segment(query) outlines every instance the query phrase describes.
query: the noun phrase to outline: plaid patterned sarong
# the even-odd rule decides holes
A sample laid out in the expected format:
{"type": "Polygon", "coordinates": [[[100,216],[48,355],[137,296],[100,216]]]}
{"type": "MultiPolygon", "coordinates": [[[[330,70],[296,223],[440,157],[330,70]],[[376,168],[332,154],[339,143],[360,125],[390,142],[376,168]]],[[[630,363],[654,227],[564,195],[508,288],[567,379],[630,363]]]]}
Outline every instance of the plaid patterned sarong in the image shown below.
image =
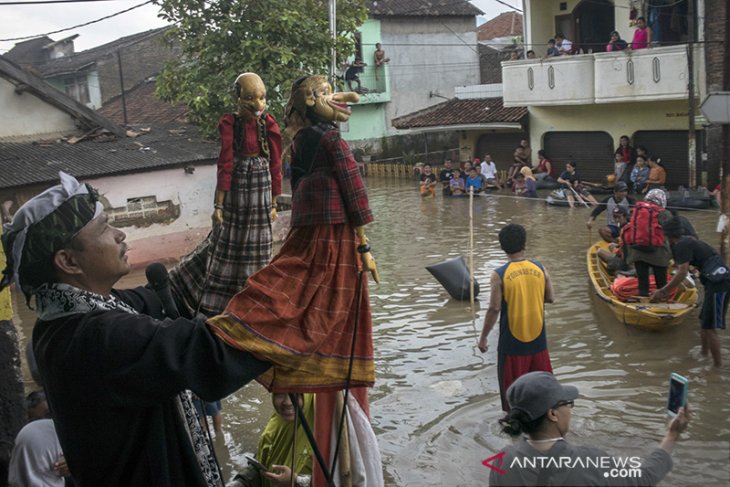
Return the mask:
{"type": "Polygon", "coordinates": [[[183,300],[193,313],[199,312],[209,317],[223,312],[231,297],[241,289],[249,277],[268,263],[272,253],[271,205],[271,180],[268,160],[262,156],[236,158],[232,178],[231,190],[227,193],[224,203],[222,224],[213,228],[210,234],[194,251],[183,258],[169,273],[171,285],[178,298],[183,300]]]}
{"type": "Polygon", "coordinates": [[[208,320],[208,324],[217,335],[233,347],[253,353],[257,358],[273,364],[272,368],[256,380],[273,392],[320,392],[343,389],[346,381],[351,350],[355,315],[359,312],[351,387],[373,386],[374,380],[374,366],[372,336],[372,325],[367,287],[367,275],[363,275],[362,292],[359,303],[356,298],[358,273],[361,266],[354,230],[347,224],[294,227],[279,252],[269,264],[251,277],[243,290],[233,298],[223,314],[208,320]]]}

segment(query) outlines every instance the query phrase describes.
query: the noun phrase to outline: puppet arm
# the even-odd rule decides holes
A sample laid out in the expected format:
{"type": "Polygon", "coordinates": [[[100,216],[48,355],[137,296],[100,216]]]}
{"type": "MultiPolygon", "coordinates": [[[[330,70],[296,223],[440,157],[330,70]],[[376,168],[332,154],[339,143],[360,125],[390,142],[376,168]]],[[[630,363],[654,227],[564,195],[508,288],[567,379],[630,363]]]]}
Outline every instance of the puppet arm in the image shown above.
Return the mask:
{"type": "Polygon", "coordinates": [[[365,270],[370,272],[375,282],[379,284],[379,274],[376,263],[370,251],[370,247],[364,230],[364,226],[358,226],[356,229],[356,235],[359,240],[358,251],[360,254],[362,263],[365,270]]]}
{"type": "Polygon", "coordinates": [[[272,223],[276,221],[278,217],[277,210],[277,196],[272,196],[271,218],[272,223]]]}
{"type": "Polygon", "coordinates": [[[214,211],[212,217],[213,225],[220,225],[223,221],[223,206],[227,192],[220,190],[216,190],[215,195],[214,207],[214,211]]]}

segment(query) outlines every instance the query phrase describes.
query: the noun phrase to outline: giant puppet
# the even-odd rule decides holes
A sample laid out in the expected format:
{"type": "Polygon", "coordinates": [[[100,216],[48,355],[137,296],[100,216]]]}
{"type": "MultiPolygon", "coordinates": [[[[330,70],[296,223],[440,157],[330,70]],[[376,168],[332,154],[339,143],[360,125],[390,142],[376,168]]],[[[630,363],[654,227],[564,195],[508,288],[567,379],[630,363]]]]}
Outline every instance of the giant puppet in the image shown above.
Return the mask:
{"type": "MultiPolygon", "coordinates": [[[[367,286],[367,272],[378,282],[378,273],[364,229],[373,219],[364,185],[352,153],[333,122],[349,120],[351,111],[347,104],[360,100],[356,93],[334,93],[325,76],[308,76],[294,82],[286,111],[287,133],[292,137],[292,228],[280,251],[267,266],[249,278],[243,290],[233,298],[223,314],[207,320],[213,331],[233,347],[248,351],[272,364],[272,368],[256,380],[274,392],[317,392],[315,430],[318,445],[327,460],[335,449],[337,425],[332,424],[337,401],[342,402],[340,390],[349,389],[347,405],[350,433],[362,440],[359,445],[369,445],[352,458],[354,472],[365,477],[359,485],[383,485],[376,440],[368,421],[367,387],[374,384],[374,369],[371,316],[367,286]]],[[[315,486],[323,480],[322,468],[314,468],[315,486]]]]}
{"type": "Polygon", "coordinates": [[[254,73],[244,73],[238,76],[234,84],[234,97],[238,112],[225,114],[219,123],[221,141],[213,215],[213,229],[207,239],[170,271],[171,286],[194,314],[198,312],[210,317],[222,312],[232,296],[241,289],[248,278],[270,261],[272,253],[272,221],[276,219],[276,200],[281,191],[281,161],[282,143],[279,127],[272,116],[266,112],[266,89],[260,77],[254,73]]]}

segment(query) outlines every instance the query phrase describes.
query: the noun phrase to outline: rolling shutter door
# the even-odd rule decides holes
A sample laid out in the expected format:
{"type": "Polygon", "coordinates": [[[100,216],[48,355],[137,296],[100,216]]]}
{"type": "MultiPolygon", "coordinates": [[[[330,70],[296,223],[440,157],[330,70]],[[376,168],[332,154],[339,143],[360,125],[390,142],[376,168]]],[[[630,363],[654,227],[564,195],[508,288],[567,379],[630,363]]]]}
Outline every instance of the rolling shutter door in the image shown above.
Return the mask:
{"type": "Polygon", "coordinates": [[[577,173],[587,181],[601,183],[606,181],[606,176],[614,172],[614,151],[612,138],[607,132],[547,132],[544,136],[544,148],[549,159],[555,166],[559,174],[564,171],[566,162],[575,161],[577,164],[577,173]]]}
{"type": "MultiPolygon", "coordinates": [[[[478,140],[477,145],[477,151],[475,157],[483,158],[485,154],[491,154],[493,160],[496,164],[498,169],[503,170],[508,170],[513,161],[513,156],[515,149],[523,138],[529,140],[529,135],[523,132],[513,132],[511,133],[490,133],[481,135],[478,140]]],[[[537,151],[533,148],[533,158],[536,162],[537,151]]]]}
{"type": "MultiPolygon", "coordinates": [[[[634,147],[644,145],[649,155],[660,157],[667,174],[666,186],[673,189],[681,185],[687,186],[689,182],[688,151],[688,131],[639,131],[634,133],[633,142],[634,147]]],[[[697,147],[701,147],[701,131],[697,131],[697,147]]],[[[702,166],[698,158],[697,158],[697,167],[702,166]]]]}

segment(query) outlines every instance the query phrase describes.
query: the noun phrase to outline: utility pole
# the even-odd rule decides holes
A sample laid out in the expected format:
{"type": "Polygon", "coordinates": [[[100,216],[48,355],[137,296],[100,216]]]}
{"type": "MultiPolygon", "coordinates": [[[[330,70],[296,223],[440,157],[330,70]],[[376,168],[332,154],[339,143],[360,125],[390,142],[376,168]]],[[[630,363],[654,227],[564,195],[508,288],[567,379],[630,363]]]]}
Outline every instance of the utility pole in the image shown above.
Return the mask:
{"type": "MultiPolygon", "coordinates": [[[[730,214],[730,124],[724,124],[722,128],[721,146],[722,160],[722,170],[721,191],[722,197],[721,206],[722,214],[726,215],[730,214]]],[[[723,49],[723,89],[730,92],[730,31],[727,27],[730,17],[730,0],[726,0],[724,6],[725,24],[724,35],[724,43],[717,47],[723,49]]],[[[726,263],[730,257],[730,232],[727,227],[721,235],[721,254],[726,263]]]]}
{"type": "Polygon", "coordinates": [[[123,78],[122,64],[120,51],[118,49],[117,53],[118,67],[120,83],[123,114],[124,125],[127,125],[128,121],[127,115],[125,94],[125,90],[123,78]]]}
{"type": "Polygon", "coordinates": [[[336,0],[329,0],[329,27],[332,40],[331,59],[330,70],[329,75],[332,86],[336,86],[335,80],[336,81],[335,77],[337,69],[337,61],[336,40],[337,36],[336,25],[336,0]]]}
{"type": "Polygon", "coordinates": [[[696,163],[696,137],[695,116],[697,108],[695,95],[694,66],[695,33],[696,29],[695,26],[696,18],[695,20],[694,0],[687,1],[688,9],[688,46],[687,61],[689,77],[688,82],[688,151],[689,177],[689,188],[693,190],[696,186],[696,174],[697,170],[696,163]]]}

